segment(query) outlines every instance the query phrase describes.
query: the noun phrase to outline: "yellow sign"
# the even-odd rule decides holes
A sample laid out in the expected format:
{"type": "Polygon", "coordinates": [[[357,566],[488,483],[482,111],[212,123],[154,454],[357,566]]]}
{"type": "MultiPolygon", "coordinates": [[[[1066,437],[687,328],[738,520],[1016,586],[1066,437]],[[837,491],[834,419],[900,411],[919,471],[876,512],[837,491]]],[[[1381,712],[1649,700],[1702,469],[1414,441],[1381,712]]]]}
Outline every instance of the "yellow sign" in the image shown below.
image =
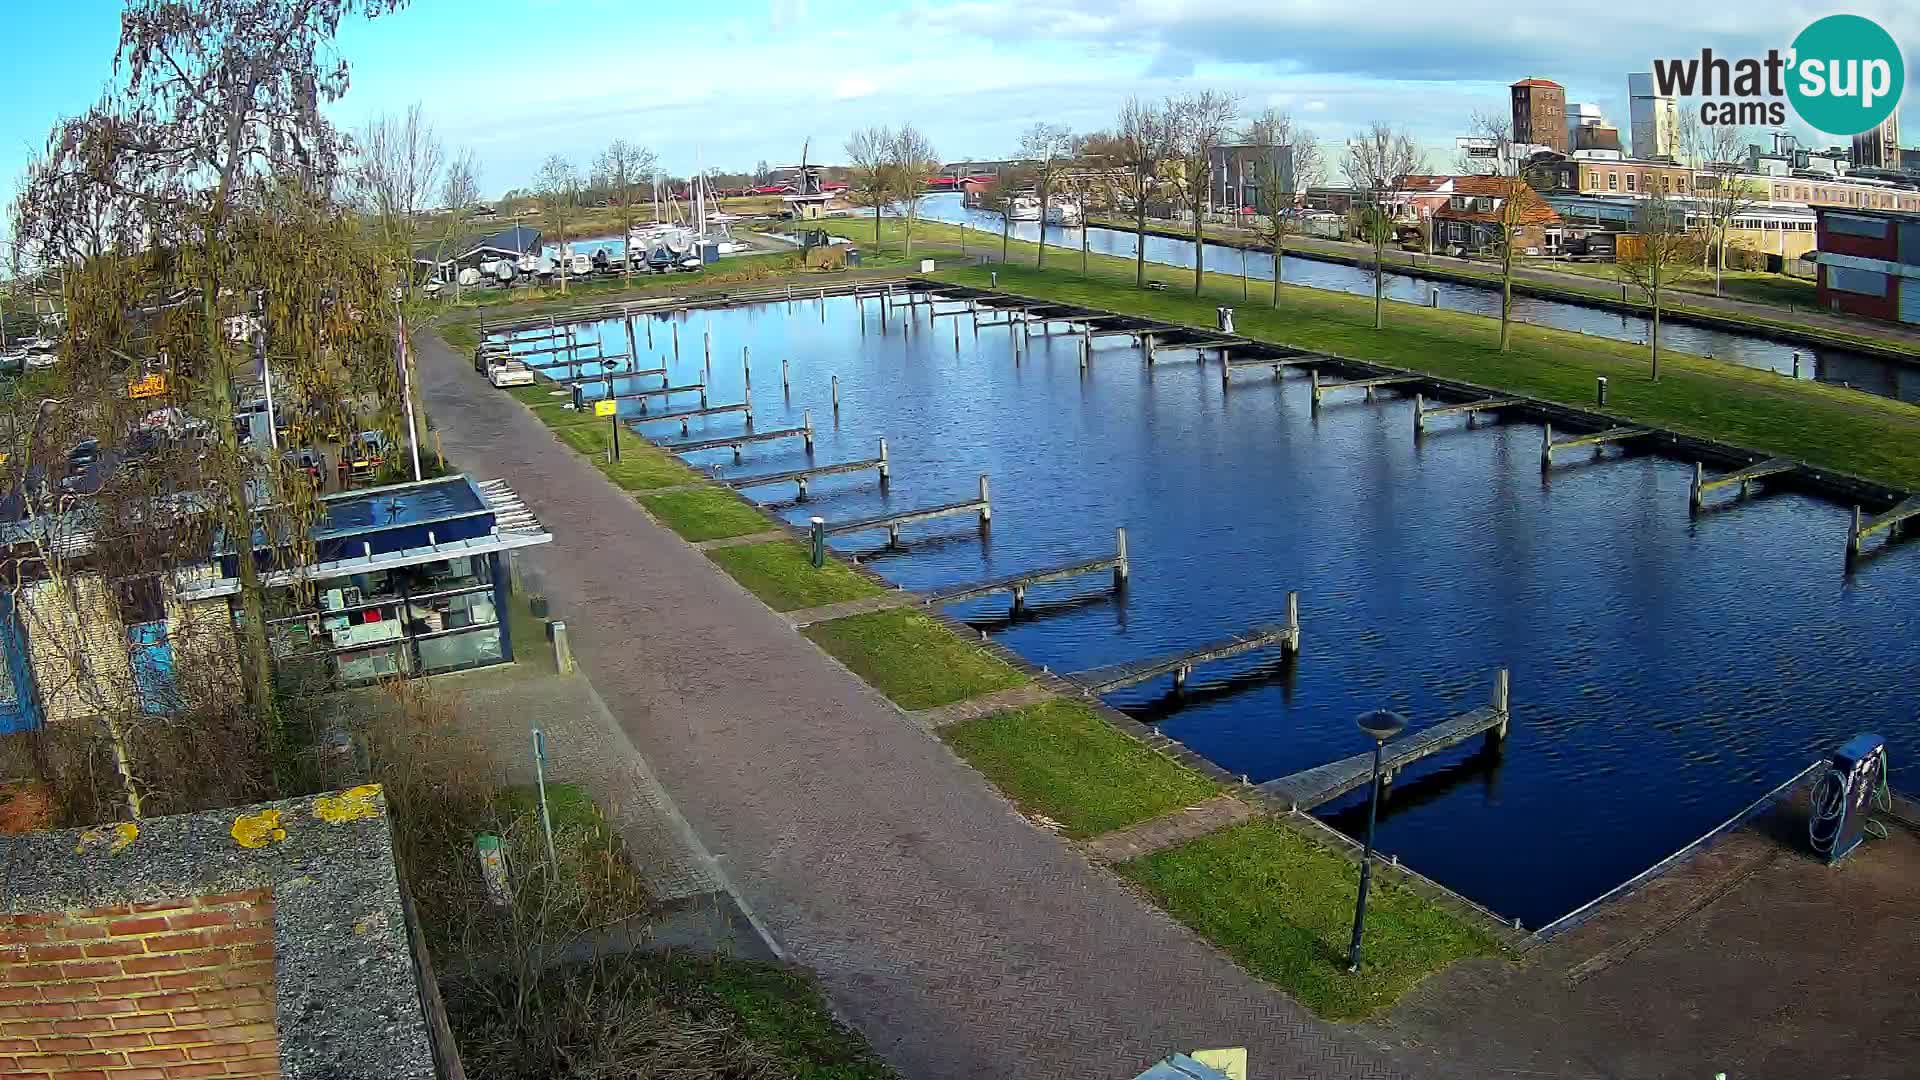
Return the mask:
{"type": "Polygon", "coordinates": [[[1248,1051],[1243,1047],[1212,1050],[1196,1050],[1190,1055],[1198,1062],[1223,1073],[1232,1080],[1248,1080],[1248,1051]]]}
{"type": "Polygon", "coordinates": [[[601,400],[595,402],[595,408],[594,412],[595,416],[612,416],[616,414],[617,408],[617,402],[610,400],[601,400]]]}
{"type": "Polygon", "coordinates": [[[166,374],[161,373],[153,373],[129,384],[128,395],[131,400],[164,396],[167,392],[168,387],[166,374]]]}

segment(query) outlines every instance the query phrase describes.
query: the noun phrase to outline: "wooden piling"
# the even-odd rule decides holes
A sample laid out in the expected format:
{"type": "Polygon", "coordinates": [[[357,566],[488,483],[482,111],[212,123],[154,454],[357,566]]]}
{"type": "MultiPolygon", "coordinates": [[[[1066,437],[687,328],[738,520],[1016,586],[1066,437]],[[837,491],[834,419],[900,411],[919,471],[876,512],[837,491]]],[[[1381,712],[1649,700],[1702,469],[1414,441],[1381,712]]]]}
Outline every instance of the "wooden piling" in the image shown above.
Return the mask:
{"type": "Polygon", "coordinates": [[[978,483],[978,497],[981,504],[979,515],[980,526],[984,529],[989,526],[991,518],[991,511],[988,473],[980,473],[978,483]]]}
{"type": "Polygon", "coordinates": [[[677,322],[672,322],[672,343],[674,356],[675,360],[680,359],[680,348],[677,322]]]}
{"type": "Polygon", "coordinates": [[[814,432],[810,410],[803,412],[804,442],[806,452],[811,454],[814,448],[814,432]]]}
{"type": "Polygon", "coordinates": [[[786,358],[782,358],[782,379],[783,393],[790,393],[790,383],[789,360],[786,358]]]}
{"type": "Polygon", "coordinates": [[[1490,703],[1491,708],[1499,715],[1498,725],[1488,733],[1491,741],[1501,741],[1507,737],[1510,719],[1509,696],[1510,685],[1509,670],[1504,667],[1496,669],[1490,703]]]}
{"type": "Polygon", "coordinates": [[[1847,547],[1847,553],[1850,558],[1860,553],[1861,549],[1860,533],[1862,524],[1862,511],[1859,505],[1855,504],[1852,509],[1852,518],[1847,547]]]}
{"type": "Polygon", "coordinates": [[[1424,395],[1416,391],[1414,398],[1413,426],[1416,437],[1424,433],[1424,395]]]}
{"type": "Polygon", "coordinates": [[[890,483],[890,466],[888,456],[888,448],[886,439],[882,438],[879,443],[879,459],[878,470],[880,483],[883,489],[890,483]]]}
{"type": "Polygon", "coordinates": [[[1130,576],[1126,528],[1122,527],[1116,527],[1116,560],[1114,571],[1116,587],[1124,585],[1130,576]]]}
{"type": "Polygon", "coordinates": [[[628,353],[629,357],[636,358],[635,366],[637,367],[637,347],[632,314],[630,308],[623,308],[623,319],[629,348],[628,353]]]}
{"type": "Polygon", "coordinates": [[[1286,595],[1284,625],[1289,630],[1282,643],[1283,652],[1298,653],[1300,646],[1300,622],[1297,590],[1289,590],[1286,595]]]}
{"type": "Polygon", "coordinates": [[[838,376],[836,374],[831,377],[831,397],[833,414],[837,417],[840,406],[840,397],[838,387],[838,376]]]}
{"type": "Polygon", "coordinates": [[[1702,462],[1696,461],[1690,485],[1689,502],[1690,512],[1697,512],[1703,507],[1704,466],[1702,462]]]}
{"type": "Polygon", "coordinates": [[[1321,396],[1321,384],[1317,368],[1309,368],[1311,391],[1311,406],[1317,410],[1321,396]]]}
{"type": "Polygon", "coordinates": [[[1550,423],[1546,423],[1544,427],[1540,463],[1540,468],[1543,473],[1547,472],[1551,467],[1552,460],[1553,430],[1550,423]]]}
{"type": "Polygon", "coordinates": [[[745,388],[750,391],[751,385],[750,352],[749,347],[743,346],[742,352],[743,374],[743,379],[745,388]]]}

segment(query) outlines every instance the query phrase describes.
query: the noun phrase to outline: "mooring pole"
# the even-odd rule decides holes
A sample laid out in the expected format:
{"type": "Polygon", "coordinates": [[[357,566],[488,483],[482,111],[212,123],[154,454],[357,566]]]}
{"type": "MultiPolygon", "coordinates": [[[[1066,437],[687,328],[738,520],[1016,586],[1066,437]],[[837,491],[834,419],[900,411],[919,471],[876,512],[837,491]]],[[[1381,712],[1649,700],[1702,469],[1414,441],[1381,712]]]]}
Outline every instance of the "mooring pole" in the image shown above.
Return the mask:
{"type": "Polygon", "coordinates": [[[1122,527],[1116,527],[1116,562],[1114,573],[1116,587],[1124,586],[1130,577],[1130,571],[1126,529],[1122,527]]]}
{"type": "Polygon", "coordinates": [[[983,529],[989,526],[991,518],[991,512],[989,482],[988,474],[983,473],[979,475],[978,488],[978,497],[981,504],[979,515],[980,524],[983,529]]]}
{"type": "Polygon", "coordinates": [[[810,455],[814,449],[814,432],[810,409],[803,413],[804,438],[805,450],[810,455]]]}
{"type": "Polygon", "coordinates": [[[880,485],[884,488],[890,483],[890,471],[887,441],[883,437],[879,442],[878,472],[880,485]]]}
{"type": "Polygon", "coordinates": [[[1696,461],[1690,486],[1690,511],[1696,512],[1702,508],[1703,502],[1704,467],[1702,462],[1696,461]]]}
{"type": "Polygon", "coordinates": [[[1285,646],[1286,651],[1298,652],[1300,643],[1300,623],[1298,599],[1298,591],[1288,590],[1285,601],[1285,626],[1288,632],[1288,640],[1285,646]]]}
{"type": "Polygon", "coordinates": [[[789,360],[783,357],[782,364],[782,377],[783,393],[790,393],[790,383],[789,360]]]}
{"type": "Polygon", "coordinates": [[[1413,427],[1416,437],[1424,433],[1424,395],[1416,391],[1414,398],[1413,427]]]}
{"type": "Polygon", "coordinates": [[[744,385],[749,391],[751,388],[750,354],[749,347],[743,346],[742,352],[743,374],[744,385]]]}
{"type": "Polygon", "coordinates": [[[811,563],[814,568],[821,568],[825,560],[826,541],[825,522],[823,518],[815,516],[810,518],[811,556],[811,563]]]}
{"type": "Polygon", "coordinates": [[[1543,473],[1547,472],[1550,468],[1552,459],[1553,435],[1551,424],[1547,422],[1544,426],[1540,465],[1543,473]]]}
{"type": "Polygon", "coordinates": [[[835,416],[838,416],[840,405],[840,397],[838,387],[838,376],[836,374],[831,377],[831,395],[832,409],[835,416]]]}
{"type": "Polygon", "coordinates": [[[678,321],[672,323],[672,342],[674,357],[676,361],[681,357],[678,330],[678,321]]]}

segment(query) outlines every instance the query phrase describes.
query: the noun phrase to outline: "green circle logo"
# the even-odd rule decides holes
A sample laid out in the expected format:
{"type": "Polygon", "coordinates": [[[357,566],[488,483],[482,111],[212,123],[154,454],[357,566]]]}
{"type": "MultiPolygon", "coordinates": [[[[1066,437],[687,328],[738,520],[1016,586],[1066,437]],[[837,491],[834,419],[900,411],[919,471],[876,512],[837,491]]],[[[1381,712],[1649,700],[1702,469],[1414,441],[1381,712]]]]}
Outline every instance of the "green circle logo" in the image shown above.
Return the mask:
{"type": "Polygon", "coordinates": [[[1899,103],[1904,86],[1904,65],[1901,51],[1891,35],[1870,19],[1851,14],[1823,17],[1803,29],[1793,42],[1787,93],[1798,115],[1814,128],[1831,135],[1848,136],[1868,131],[1886,120],[1899,103]]]}

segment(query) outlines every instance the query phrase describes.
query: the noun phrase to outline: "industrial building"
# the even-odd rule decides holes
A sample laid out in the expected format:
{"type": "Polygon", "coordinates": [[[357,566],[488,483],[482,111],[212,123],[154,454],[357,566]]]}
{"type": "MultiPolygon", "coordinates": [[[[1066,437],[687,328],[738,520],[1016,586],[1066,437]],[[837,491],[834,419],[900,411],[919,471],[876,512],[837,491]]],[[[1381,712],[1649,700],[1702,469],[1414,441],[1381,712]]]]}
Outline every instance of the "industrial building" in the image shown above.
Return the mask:
{"type": "Polygon", "coordinates": [[[1831,311],[1920,326],[1920,213],[1865,210],[1821,209],[1818,214],[1817,232],[1819,253],[1818,290],[1819,303],[1831,311]]]}

